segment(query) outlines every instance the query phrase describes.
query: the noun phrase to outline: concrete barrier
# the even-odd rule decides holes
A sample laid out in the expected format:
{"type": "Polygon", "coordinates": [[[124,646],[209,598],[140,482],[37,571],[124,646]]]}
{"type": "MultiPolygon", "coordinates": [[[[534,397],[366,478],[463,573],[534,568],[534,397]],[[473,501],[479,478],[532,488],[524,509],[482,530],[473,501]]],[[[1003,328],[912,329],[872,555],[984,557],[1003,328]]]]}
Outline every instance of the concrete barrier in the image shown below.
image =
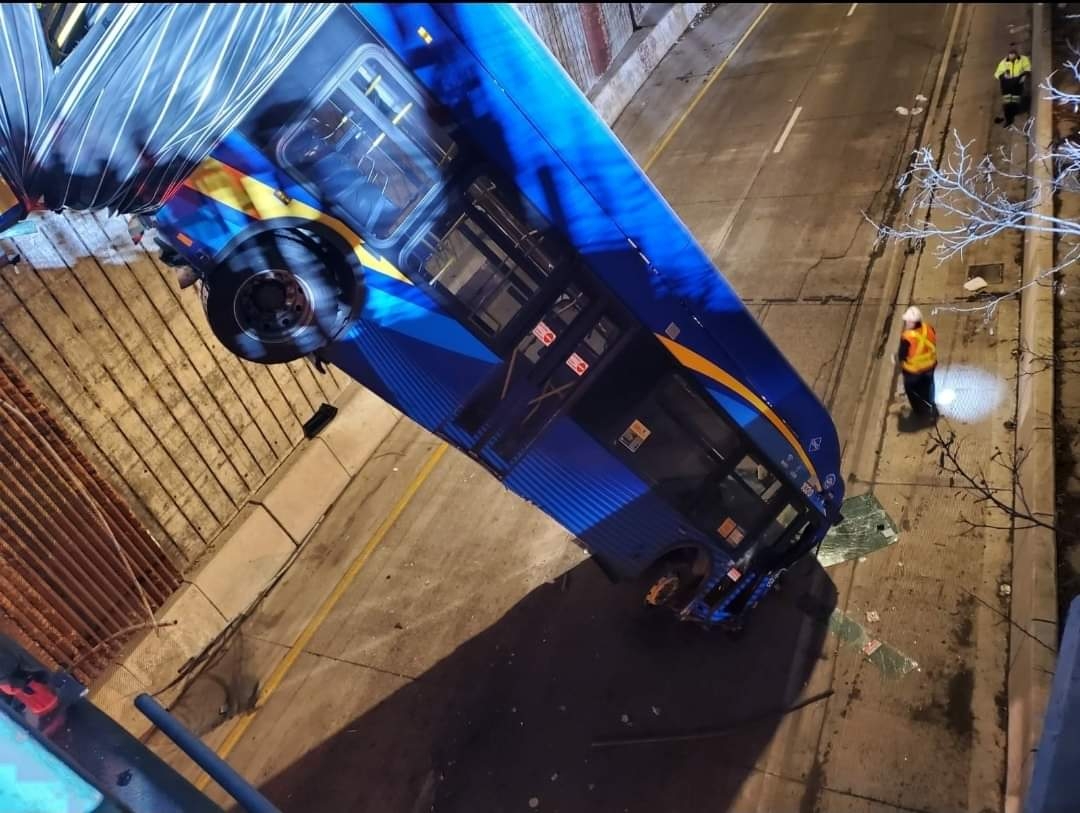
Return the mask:
{"type": "Polygon", "coordinates": [[[705,7],[704,3],[682,4],[654,4],[640,29],[634,32],[609,69],[588,92],[588,98],[605,122],[610,125],[615,121],[673,45],[678,41],[694,18],[705,7]]]}
{"type": "MultiPolygon", "coordinates": [[[[1016,529],[1013,540],[1011,619],[1009,642],[1006,813],[1019,813],[1028,787],[1049,696],[1057,643],[1057,623],[1055,533],[1047,527],[1016,529]]],[[[1054,247],[1051,235],[1028,231],[1024,243],[1023,281],[1031,285],[1022,292],[1020,333],[1023,352],[1020,359],[1016,442],[1019,465],[1016,488],[1033,514],[1052,523],[1055,515],[1054,429],[1053,425],[1054,369],[1042,361],[1033,365],[1033,355],[1053,359],[1054,306],[1052,285],[1035,283],[1040,274],[1054,265],[1054,247]]],[[[1050,8],[1045,4],[1033,5],[1032,66],[1036,81],[1051,74],[1050,8]]],[[[1052,104],[1039,93],[1033,93],[1034,119],[1032,158],[1049,147],[1052,137],[1052,104]]],[[[1036,208],[1045,215],[1054,215],[1049,162],[1033,160],[1029,193],[1036,195],[1036,208]]]]}

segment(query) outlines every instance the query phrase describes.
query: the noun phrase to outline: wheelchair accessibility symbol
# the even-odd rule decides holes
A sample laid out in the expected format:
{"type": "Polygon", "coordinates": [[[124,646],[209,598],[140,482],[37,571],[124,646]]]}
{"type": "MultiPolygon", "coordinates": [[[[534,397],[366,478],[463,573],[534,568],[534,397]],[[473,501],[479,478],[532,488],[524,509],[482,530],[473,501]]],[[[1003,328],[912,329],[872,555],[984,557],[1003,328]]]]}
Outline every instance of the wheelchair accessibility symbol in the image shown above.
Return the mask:
{"type": "Polygon", "coordinates": [[[822,437],[817,437],[810,440],[808,447],[810,452],[814,452],[820,450],[822,441],[822,437]]]}

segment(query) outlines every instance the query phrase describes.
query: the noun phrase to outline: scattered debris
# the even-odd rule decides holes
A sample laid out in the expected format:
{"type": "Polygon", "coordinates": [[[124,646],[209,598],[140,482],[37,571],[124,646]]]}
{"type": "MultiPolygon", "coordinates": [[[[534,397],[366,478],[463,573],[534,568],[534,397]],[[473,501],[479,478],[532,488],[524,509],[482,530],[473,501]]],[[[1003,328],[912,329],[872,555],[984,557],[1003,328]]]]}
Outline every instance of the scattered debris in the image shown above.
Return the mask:
{"type": "Polygon", "coordinates": [[[656,716],[660,716],[661,711],[659,707],[655,706],[651,706],[651,710],[655,717],[656,716]]]}
{"type": "Polygon", "coordinates": [[[528,804],[531,809],[535,809],[539,807],[540,802],[538,797],[531,797],[528,802],[528,804]]]}
{"type": "Polygon", "coordinates": [[[922,94],[917,94],[915,98],[916,101],[919,102],[924,103],[928,101],[928,98],[922,94]]]}
{"type": "Polygon", "coordinates": [[[620,719],[622,723],[627,724],[631,723],[630,722],[630,718],[628,714],[623,714],[620,719]]]}
{"type": "Polygon", "coordinates": [[[1011,595],[1011,585],[1007,583],[1002,583],[999,587],[999,597],[1007,597],[1011,595]]]}
{"type": "Polygon", "coordinates": [[[595,784],[590,782],[587,786],[588,790],[590,791],[594,790],[595,786],[595,784]]]}
{"type": "Polygon", "coordinates": [[[846,561],[865,559],[869,554],[898,542],[898,530],[884,507],[873,495],[867,494],[845,499],[842,509],[844,521],[830,529],[817,552],[817,558],[822,567],[827,568],[846,561]]]}
{"type": "Polygon", "coordinates": [[[870,657],[881,648],[882,642],[876,639],[872,639],[863,646],[861,650],[865,656],[870,657]]]}
{"type": "Polygon", "coordinates": [[[910,110],[907,108],[902,106],[898,106],[894,109],[898,114],[906,116],[910,115],[910,110]]]}
{"type": "Polygon", "coordinates": [[[557,781],[558,777],[559,776],[557,772],[554,772],[551,777],[551,781],[553,782],[557,781]]]}
{"type": "Polygon", "coordinates": [[[988,284],[984,278],[980,276],[976,276],[966,281],[963,286],[966,291],[973,292],[978,291],[988,286],[988,284]]]}
{"type": "Polygon", "coordinates": [[[875,623],[880,621],[880,617],[879,612],[871,610],[866,612],[866,619],[868,623],[875,623]]]}

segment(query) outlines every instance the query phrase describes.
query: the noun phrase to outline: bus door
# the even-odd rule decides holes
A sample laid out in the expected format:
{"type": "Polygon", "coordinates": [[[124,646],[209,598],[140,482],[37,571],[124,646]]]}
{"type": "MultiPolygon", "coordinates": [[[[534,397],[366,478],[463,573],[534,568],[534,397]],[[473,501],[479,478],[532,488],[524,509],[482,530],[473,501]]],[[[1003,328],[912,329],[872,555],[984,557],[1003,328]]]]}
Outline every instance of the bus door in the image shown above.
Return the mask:
{"type": "Polygon", "coordinates": [[[533,308],[514,332],[512,344],[503,364],[467,403],[457,417],[457,425],[475,438],[469,453],[502,473],[557,415],[561,414],[584,390],[600,365],[626,332],[626,323],[604,299],[582,281],[571,279],[533,308]]]}

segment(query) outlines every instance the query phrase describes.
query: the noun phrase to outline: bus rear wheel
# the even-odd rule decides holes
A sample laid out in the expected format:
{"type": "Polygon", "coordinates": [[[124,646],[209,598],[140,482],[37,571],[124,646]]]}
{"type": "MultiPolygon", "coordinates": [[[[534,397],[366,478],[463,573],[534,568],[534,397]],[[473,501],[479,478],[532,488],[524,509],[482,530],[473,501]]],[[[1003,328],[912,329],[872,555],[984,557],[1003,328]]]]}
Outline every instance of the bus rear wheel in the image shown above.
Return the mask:
{"type": "Polygon", "coordinates": [[[228,259],[210,272],[204,281],[204,306],[209,323],[215,335],[229,351],[246,360],[264,364],[287,363],[311,354],[333,341],[356,317],[361,303],[363,283],[346,263],[337,260],[335,252],[312,234],[296,229],[262,235],[233,252],[228,259]]]}
{"type": "Polygon", "coordinates": [[[687,550],[678,552],[658,561],[646,572],[644,580],[645,590],[644,601],[648,606],[678,608],[689,600],[707,572],[707,560],[691,551],[687,550]]]}

